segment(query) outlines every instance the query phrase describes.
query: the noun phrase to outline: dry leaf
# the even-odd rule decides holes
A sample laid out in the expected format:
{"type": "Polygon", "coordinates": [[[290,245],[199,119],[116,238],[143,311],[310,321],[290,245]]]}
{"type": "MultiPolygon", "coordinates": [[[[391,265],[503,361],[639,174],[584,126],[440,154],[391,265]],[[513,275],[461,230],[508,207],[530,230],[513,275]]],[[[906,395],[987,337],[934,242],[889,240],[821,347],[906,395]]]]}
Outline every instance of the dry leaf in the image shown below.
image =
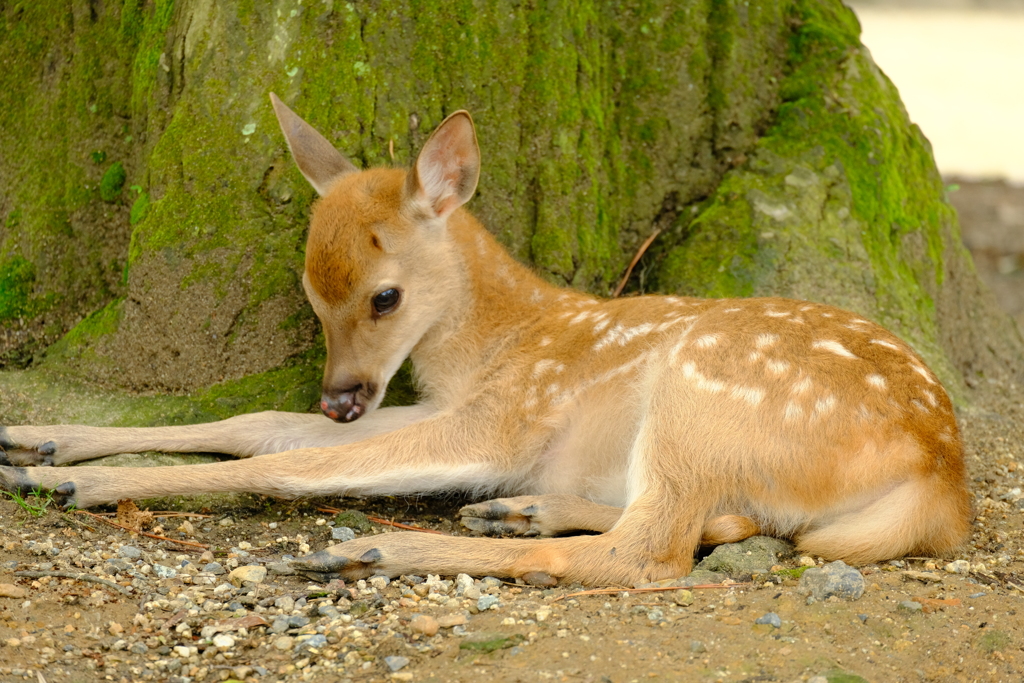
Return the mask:
{"type": "Polygon", "coordinates": [[[148,511],[141,511],[132,499],[123,499],[118,501],[116,517],[118,523],[134,531],[142,531],[153,525],[154,519],[153,514],[148,511]]]}

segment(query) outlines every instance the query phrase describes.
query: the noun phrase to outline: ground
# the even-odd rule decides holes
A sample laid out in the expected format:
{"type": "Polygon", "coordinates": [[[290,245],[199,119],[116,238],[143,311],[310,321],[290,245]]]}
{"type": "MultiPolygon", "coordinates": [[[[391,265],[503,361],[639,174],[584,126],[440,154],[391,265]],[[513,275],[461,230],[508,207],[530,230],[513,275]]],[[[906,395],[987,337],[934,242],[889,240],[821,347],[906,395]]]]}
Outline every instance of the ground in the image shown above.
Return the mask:
{"type": "MultiPolygon", "coordinates": [[[[164,681],[275,680],[602,681],[682,680],[733,681],[959,681],[1019,681],[1024,665],[1024,396],[1021,386],[985,379],[970,389],[970,406],[958,410],[977,513],[971,538],[959,552],[942,558],[916,558],[860,568],[867,588],[860,599],[807,601],[796,578],[802,564],[820,563],[819,558],[786,557],[765,573],[738,574],[714,587],[576,595],[579,585],[542,589],[491,580],[459,585],[425,577],[347,585],[316,584],[282,571],[281,558],[332,544],[332,526],[361,526],[358,514],[339,520],[324,507],[359,510],[370,516],[457,534],[458,499],[328,499],[292,503],[245,497],[214,503],[204,516],[163,516],[147,533],[209,546],[204,548],[128,533],[88,514],[45,510],[37,517],[11,500],[0,501],[0,597],[0,626],[0,681],[164,681]],[[228,573],[235,567],[269,567],[262,581],[230,583],[228,573]],[[19,576],[16,572],[65,572],[107,581],[99,583],[78,578],[19,576]],[[755,621],[776,614],[779,626],[755,621]]],[[[0,419],[45,420],[47,409],[0,385],[0,419]]],[[[1001,257],[977,260],[985,278],[1015,277],[1011,261],[1001,257]]],[[[393,527],[372,522],[361,533],[390,533],[393,527]]],[[[965,219],[965,240],[977,239],[965,219]]]]}

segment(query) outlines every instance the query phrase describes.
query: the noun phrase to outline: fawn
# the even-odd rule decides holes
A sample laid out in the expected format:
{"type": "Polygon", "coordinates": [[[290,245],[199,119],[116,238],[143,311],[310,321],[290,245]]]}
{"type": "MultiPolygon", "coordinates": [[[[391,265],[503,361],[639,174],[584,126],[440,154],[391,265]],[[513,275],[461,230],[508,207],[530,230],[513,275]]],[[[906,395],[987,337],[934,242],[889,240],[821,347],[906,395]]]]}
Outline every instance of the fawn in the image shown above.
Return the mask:
{"type": "Polygon", "coordinates": [[[50,488],[63,503],[84,507],[123,499],[206,492],[250,491],[272,496],[410,494],[455,490],[512,496],[466,506],[460,514],[470,530],[524,538],[442,537],[403,532],[357,538],[295,561],[300,572],[354,579],[376,574],[458,573],[626,585],[686,575],[698,545],[732,542],[760,533],[792,538],[803,553],[860,564],[908,554],[944,554],[963,540],[972,517],[960,439],[950,400],[931,371],[905,342],[857,315],[825,305],[777,298],[701,300],[667,295],[608,300],[551,286],[515,261],[463,207],[475,192],[481,163],[475,130],[467,112],[452,113],[432,134],[410,170],[358,170],[312,127],[271,94],[272,102],[295,162],[320,196],[312,214],[302,283],[325,332],[327,351],[320,416],[263,411],[204,425],[156,428],[0,427],[1,486],[10,489],[50,488]],[[220,451],[248,459],[192,466],[139,468],[49,467],[121,451],[220,451]],[[424,399],[419,405],[375,410],[393,373],[409,355],[424,399]],[[595,534],[538,539],[577,529],[595,534]]]}

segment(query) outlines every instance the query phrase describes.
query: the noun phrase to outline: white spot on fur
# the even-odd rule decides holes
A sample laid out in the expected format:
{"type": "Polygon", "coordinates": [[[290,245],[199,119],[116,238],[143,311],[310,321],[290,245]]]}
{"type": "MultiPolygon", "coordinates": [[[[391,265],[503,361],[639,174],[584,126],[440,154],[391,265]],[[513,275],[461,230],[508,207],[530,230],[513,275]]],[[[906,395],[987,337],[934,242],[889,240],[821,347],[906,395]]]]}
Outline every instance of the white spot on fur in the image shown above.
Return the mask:
{"type": "Polygon", "coordinates": [[[601,319],[594,327],[593,332],[595,335],[600,333],[602,331],[610,324],[610,320],[606,319],[601,319]]]}
{"type": "Polygon", "coordinates": [[[758,351],[752,351],[748,356],[748,361],[752,363],[756,363],[762,358],[762,354],[758,351]]]}
{"type": "Polygon", "coordinates": [[[542,347],[549,345],[552,341],[552,338],[548,336],[546,336],[541,339],[538,345],[542,347]]]}
{"type": "Polygon", "coordinates": [[[802,395],[812,388],[812,380],[808,377],[803,377],[791,387],[791,394],[802,395]]]}
{"type": "Polygon", "coordinates": [[[822,317],[830,318],[834,317],[832,313],[823,312],[822,314],[821,312],[822,317]]]}
{"type": "Polygon", "coordinates": [[[725,389],[725,384],[721,381],[709,379],[697,370],[693,362],[688,361],[682,365],[682,373],[685,378],[694,382],[697,388],[706,391],[713,393],[719,393],[725,389]]]}
{"type": "Polygon", "coordinates": [[[778,342],[780,338],[778,334],[764,333],[758,335],[755,339],[755,347],[759,349],[769,348],[778,342]]]}
{"type": "Polygon", "coordinates": [[[881,346],[888,348],[892,350],[899,350],[899,348],[894,344],[885,340],[876,339],[872,339],[869,343],[881,346]]]}
{"type": "Polygon", "coordinates": [[[830,352],[842,357],[847,358],[855,359],[858,357],[852,353],[839,342],[831,340],[818,340],[812,343],[812,348],[830,352]]]}
{"type": "Polygon", "coordinates": [[[923,367],[915,363],[911,362],[910,364],[913,370],[919,374],[930,384],[934,385],[935,381],[931,377],[927,370],[923,367]]]}
{"type": "Polygon", "coordinates": [[[833,395],[829,394],[822,398],[815,401],[814,410],[814,417],[821,417],[830,414],[834,409],[837,401],[833,395]]]}
{"type": "Polygon", "coordinates": [[[881,390],[886,390],[887,386],[886,380],[881,375],[875,374],[870,374],[865,377],[865,381],[871,386],[881,390]]]}
{"type": "Polygon", "coordinates": [[[531,295],[531,303],[539,303],[543,298],[542,294],[539,288],[533,288],[531,295]]]}
{"type": "Polygon", "coordinates": [[[727,308],[729,309],[724,309],[724,311],[722,312],[730,313],[734,312],[738,312],[742,310],[741,308],[727,308]]]}
{"type": "Polygon", "coordinates": [[[806,312],[811,310],[815,307],[811,305],[806,305],[801,307],[798,309],[802,312],[806,312]]]}
{"type": "Polygon", "coordinates": [[[569,321],[568,325],[573,325],[585,321],[591,317],[591,313],[588,311],[584,311],[579,313],[569,321]]]}
{"type": "Polygon", "coordinates": [[[805,320],[801,317],[797,316],[799,317],[790,318],[787,322],[789,322],[795,324],[804,324],[805,320]]]}
{"type": "Polygon", "coordinates": [[[787,311],[772,311],[770,310],[765,312],[765,316],[776,318],[786,317],[791,315],[791,312],[787,311]]]}
{"type": "Polygon", "coordinates": [[[927,390],[922,390],[922,392],[928,402],[932,407],[938,407],[938,402],[935,395],[931,392],[927,390]]]}
{"type": "Polygon", "coordinates": [[[922,412],[927,413],[929,412],[926,406],[922,402],[917,399],[911,399],[910,402],[913,406],[922,412]]]}
{"type": "Polygon", "coordinates": [[[740,386],[734,386],[730,392],[732,398],[745,401],[753,406],[757,405],[763,400],[765,392],[759,388],[740,386]]]}
{"type": "Polygon", "coordinates": [[[627,328],[618,324],[612,329],[594,345],[593,350],[598,351],[614,342],[623,347],[634,338],[648,334],[655,329],[654,323],[644,323],[636,326],[627,328]]]}
{"type": "Polygon", "coordinates": [[[850,324],[857,325],[861,325],[868,324],[868,321],[862,319],[856,318],[852,319],[851,318],[850,324]]]}
{"type": "Polygon", "coordinates": [[[782,360],[773,359],[766,361],[766,368],[775,375],[779,376],[785,374],[788,370],[790,366],[789,362],[782,360]]]}
{"type": "Polygon", "coordinates": [[[790,400],[786,405],[784,412],[784,418],[787,420],[793,420],[801,418],[803,415],[803,410],[800,406],[790,400]]]}
{"type": "Polygon", "coordinates": [[[706,349],[717,345],[719,338],[719,334],[708,334],[697,338],[693,344],[699,348],[706,349]]]}
{"type": "Polygon", "coordinates": [[[555,365],[556,361],[549,359],[543,359],[535,362],[532,373],[534,378],[539,378],[542,374],[555,365]]]}
{"type": "Polygon", "coordinates": [[[548,396],[552,396],[559,392],[560,387],[558,383],[552,383],[546,388],[545,393],[548,396]]]}

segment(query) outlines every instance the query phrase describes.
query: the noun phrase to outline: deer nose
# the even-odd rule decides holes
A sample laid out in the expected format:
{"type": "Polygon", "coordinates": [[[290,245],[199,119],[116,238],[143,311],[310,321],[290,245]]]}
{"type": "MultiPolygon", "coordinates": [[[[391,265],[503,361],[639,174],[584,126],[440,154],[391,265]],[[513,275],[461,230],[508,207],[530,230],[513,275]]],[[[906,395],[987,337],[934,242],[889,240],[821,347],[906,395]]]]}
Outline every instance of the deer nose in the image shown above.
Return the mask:
{"type": "Polygon", "coordinates": [[[324,389],[321,397],[320,408],[324,415],[337,422],[352,422],[365,414],[368,400],[374,395],[373,385],[358,383],[342,389],[324,389]]]}

